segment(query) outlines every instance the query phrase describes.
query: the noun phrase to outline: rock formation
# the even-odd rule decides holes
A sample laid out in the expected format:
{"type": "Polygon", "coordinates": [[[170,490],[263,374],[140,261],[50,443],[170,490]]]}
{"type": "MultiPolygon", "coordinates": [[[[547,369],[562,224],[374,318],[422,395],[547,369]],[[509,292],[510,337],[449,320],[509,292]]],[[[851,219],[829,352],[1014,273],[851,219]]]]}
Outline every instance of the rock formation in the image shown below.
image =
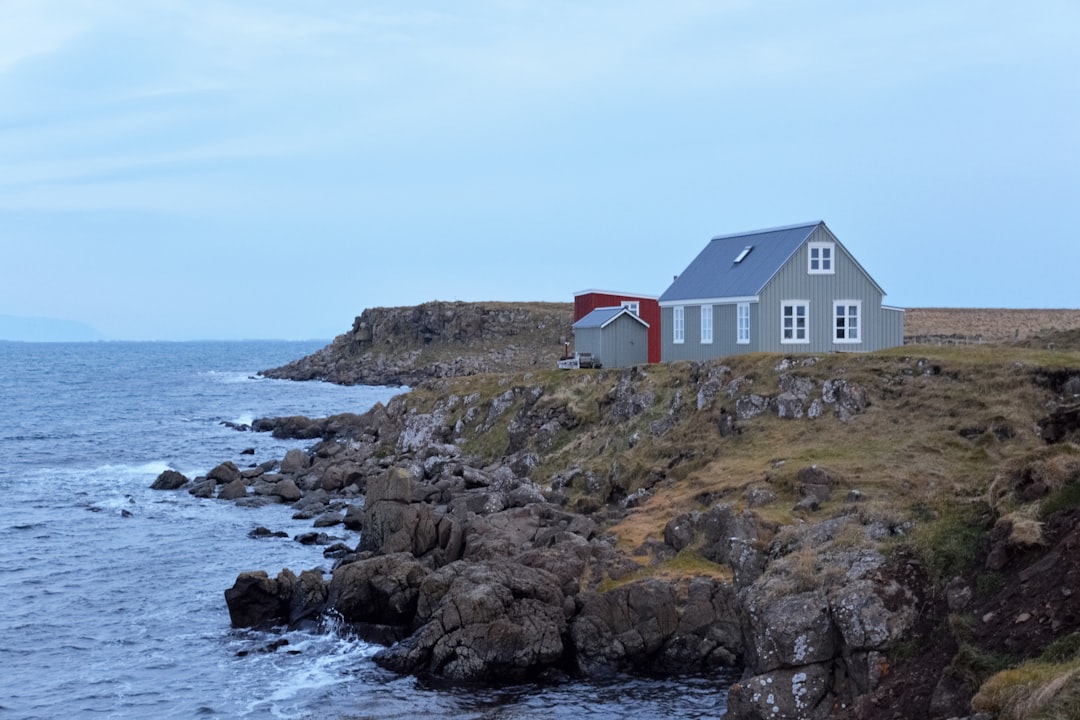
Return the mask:
{"type": "MultiPolygon", "coordinates": [[[[335,565],[329,577],[318,571],[242,574],[225,596],[236,626],[312,624],[332,615],[384,646],[375,661],[395,671],[485,682],[555,679],[565,673],[601,677],[624,671],[675,673],[734,668],[743,674],[729,692],[730,718],[870,718],[895,695],[902,659],[946,622],[944,580],[955,609],[973,606],[972,579],[937,578],[936,558],[915,558],[909,542],[919,521],[933,522],[934,510],[897,508],[856,486],[871,460],[858,456],[860,443],[895,425],[880,410],[914,405],[921,423],[939,422],[922,412],[928,399],[955,392],[961,377],[921,358],[752,358],[732,365],[687,363],[670,367],[434,379],[364,414],[321,420],[274,419],[255,422],[260,429],[322,440],[275,463],[243,470],[224,464],[181,488],[225,496],[227,488],[242,486],[237,502],[289,502],[299,516],[344,524],[363,533],[356,548],[322,538],[335,565]],[[742,477],[707,486],[693,473],[756,441],[767,455],[742,477]],[[847,444],[825,462],[784,460],[785,449],[760,438],[818,436],[847,444]],[[692,497],[660,520],[668,494],[692,497]],[[653,532],[633,534],[634,522],[655,522],[653,532]]],[[[1036,429],[1021,437],[1023,422],[1007,418],[981,388],[982,417],[945,418],[932,438],[981,458],[1021,442],[1042,444],[1036,429]]],[[[1037,574],[1037,543],[1076,544],[1073,528],[1061,514],[1042,536],[1019,533],[1026,516],[1001,517],[987,535],[996,573],[1016,568],[1029,580],[1037,574]]],[[[1050,496],[1080,481],[1080,463],[1065,449],[1002,479],[996,507],[1050,496]]],[[[901,717],[948,717],[968,715],[973,688],[938,667],[901,717]]],[[[1071,594],[1027,612],[1059,633],[1080,632],[1071,594]]],[[[1074,387],[1077,370],[1036,399],[1032,419],[1045,410],[1058,387],[1074,387]]],[[[1066,577],[1074,571],[1058,558],[1048,565],[1066,577]]],[[[1016,631],[1000,642],[1019,643],[1016,631]]]]}
{"type": "Polygon", "coordinates": [[[567,303],[472,303],[435,301],[412,307],[368,308],[356,319],[351,330],[335,338],[332,344],[311,355],[279,368],[264,370],[261,374],[267,377],[298,380],[322,380],[341,384],[400,385],[412,386],[426,379],[553,368],[566,342],[572,342],[572,307],[567,303]]]}

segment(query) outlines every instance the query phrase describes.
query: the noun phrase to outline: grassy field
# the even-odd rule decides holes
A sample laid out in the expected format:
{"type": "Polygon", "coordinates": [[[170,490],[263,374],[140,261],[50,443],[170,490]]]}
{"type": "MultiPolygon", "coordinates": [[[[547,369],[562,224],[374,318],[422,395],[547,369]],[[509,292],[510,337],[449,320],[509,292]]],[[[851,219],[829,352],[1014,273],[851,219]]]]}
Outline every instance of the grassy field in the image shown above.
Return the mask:
{"type": "Polygon", "coordinates": [[[905,337],[954,336],[977,338],[986,343],[1006,343],[1025,340],[1054,331],[1066,331],[1080,329],[1080,309],[1000,309],[978,308],[908,308],[905,313],[905,337]]]}

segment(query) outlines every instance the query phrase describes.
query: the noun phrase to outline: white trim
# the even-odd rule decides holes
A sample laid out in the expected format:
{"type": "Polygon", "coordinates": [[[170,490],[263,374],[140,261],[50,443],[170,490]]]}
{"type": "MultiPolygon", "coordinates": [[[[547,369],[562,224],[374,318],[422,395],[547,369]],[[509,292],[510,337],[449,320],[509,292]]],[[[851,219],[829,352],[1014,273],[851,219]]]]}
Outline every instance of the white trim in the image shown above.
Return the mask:
{"type": "Polygon", "coordinates": [[[905,312],[906,308],[895,306],[889,306],[884,304],[880,306],[882,310],[894,311],[901,312],[905,312]]]}
{"type": "MultiPolygon", "coordinates": [[[[861,344],[863,335],[863,322],[862,301],[855,299],[841,299],[833,301],[833,307],[830,332],[833,344],[861,344]],[[846,337],[842,339],[836,337],[839,331],[837,310],[842,307],[846,309],[856,307],[854,329],[854,338],[846,337]]],[[[850,337],[851,331],[851,323],[847,322],[843,332],[850,337]]],[[[845,314],[845,318],[850,318],[850,315],[845,314]]]]}
{"type": "Polygon", "coordinates": [[[597,328],[604,329],[618,318],[625,314],[631,317],[646,328],[650,327],[648,322],[644,321],[640,316],[634,313],[624,306],[606,306],[595,308],[570,326],[575,330],[578,329],[581,322],[587,318],[594,312],[598,310],[613,310],[617,309],[618,311],[605,321],[598,326],[591,326],[585,329],[597,328]]]}
{"type": "Polygon", "coordinates": [[[756,295],[752,296],[738,296],[714,298],[699,298],[675,300],[664,301],[659,303],[660,307],[663,308],[690,305],[723,305],[734,304],[741,302],[755,303],[759,302],[760,297],[756,295]]]}
{"type": "Polygon", "coordinates": [[[685,340],[685,313],[684,306],[681,305],[673,307],[672,324],[672,344],[684,344],[685,340]]]}
{"type": "Polygon", "coordinates": [[[810,344],[810,323],[809,300],[785,300],[780,302],[780,326],[781,330],[780,341],[781,344],[810,344]],[[798,317],[797,313],[792,315],[794,322],[792,326],[793,335],[791,339],[785,339],[785,308],[790,306],[796,308],[800,307],[805,310],[802,316],[803,322],[802,333],[803,337],[799,338],[799,330],[797,320],[798,317]]]}
{"type": "MultiPolygon", "coordinates": [[[[836,268],[836,243],[829,241],[812,241],[807,243],[807,273],[813,275],[835,274],[836,268]],[[816,269],[813,268],[814,259],[813,252],[815,250],[828,250],[827,257],[828,268],[820,266],[816,269]]],[[[818,258],[820,264],[823,266],[826,260],[824,252],[818,258]]]]}
{"type": "Polygon", "coordinates": [[[714,331],[713,322],[714,314],[712,305],[703,305],[699,307],[700,319],[700,344],[712,344],[714,331]]]}
{"type": "Polygon", "coordinates": [[[736,345],[742,345],[749,344],[751,335],[750,314],[750,302],[741,302],[736,304],[736,345]],[[741,314],[745,309],[746,327],[746,334],[744,338],[742,335],[741,314]]]}

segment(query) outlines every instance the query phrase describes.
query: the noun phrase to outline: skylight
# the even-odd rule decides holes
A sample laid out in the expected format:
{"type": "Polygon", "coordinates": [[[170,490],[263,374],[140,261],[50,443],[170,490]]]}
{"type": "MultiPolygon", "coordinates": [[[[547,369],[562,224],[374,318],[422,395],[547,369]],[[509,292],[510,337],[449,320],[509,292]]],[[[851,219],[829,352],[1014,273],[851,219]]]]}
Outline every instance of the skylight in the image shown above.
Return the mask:
{"type": "Polygon", "coordinates": [[[738,264],[739,263],[746,258],[753,248],[753,246],[749,245],[744,248],[737,256],[734,260],[734,263],[738,264]]]}

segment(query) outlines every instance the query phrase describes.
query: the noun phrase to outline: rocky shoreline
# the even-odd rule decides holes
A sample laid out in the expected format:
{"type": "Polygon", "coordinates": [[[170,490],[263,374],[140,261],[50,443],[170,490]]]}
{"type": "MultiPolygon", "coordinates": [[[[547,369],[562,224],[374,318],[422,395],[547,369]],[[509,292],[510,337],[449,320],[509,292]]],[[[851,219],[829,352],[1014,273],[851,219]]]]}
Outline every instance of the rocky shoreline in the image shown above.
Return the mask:
{"type": "MultiPolygon", "coordinates": [[[[507,386],[501,393],[456,395],[453,385],[427,387],[434,404],[422,408],[409,392],[363,414],[320,419],[282,418],[257,420],[252,427],[282,436],[323,439],[307,452],[293,450],[282,460],[242,470],[229,461],[193,481],[164,473],[155,486],[246,503],[285,502],[316,525],[309,542],[324,542],[335,566],[329,579],[319,570],[243,573],[225,596],[234,627],[314,626],[328,616],[343,621],[365,638],[385,645],[374,661],[396,672],[491,683],[573,676],[604,677],[618,672],[681,673],[735,672],[740,679],[729,689],[729,718],[875,717],[863,705],[889,671],[891,656],[924,619],[919,612],[929,603],[930,585],[919,564],[880,550],[883,542],[911,531],[904,523],[862,512],[860,491],[847,489],[833,518],[780,526],[754,510],[777,499],[768,486],[754,486],[738,497],[709,501],[707,507],[671,518],[662,535],[628,549],[607,528],[655,490],[611,487],[606,479],[572,467],[541,486],[530,478],[543,452],[564,431],[587,432],[565,409],[542,402],[567,376],[557,376],[553,385],[526,376],[498,380],[507,386]],[[699,553],[713,572],[651,575],[649,569],[688,552],[699,553]],[[503,426],[509,443],[494,461],[469,454],[462,446],[503,426]],[[323,533],[339,524],[362,533],[359,547],[346,547],[323,533]]],[[[814,382],[802,375],[817,359],[777,364],[777,393],[761,396],[748,379],[722,366],[698,365],[688,373],[696,382],[676,395],[697,398],[696,411],[680,405],[647,427],[659,438],[669,431],[676,415],[715,416],[715,438],[738,436],[740,424],[762,415],[804,423],[847,423],[867,409],[866,388],[838,377],[814,382]]],[[[618,424],[645,413],[652,404],[640,369],[590,375],[611,384],[599,422],[618,424]]],[[[794,478],[799,511],[811,513],[844,489],[824,468],[807,465],[794,478]]],[[[966,697],[944,697],[936,710],[964,714],[966,697]]]]}
{"type": "Polygon", "coordinates": [[[1080,700],[1080,606],[1080,559],[1073,550],[1080,545],[1080,371],[1073,329],[1005,345],[964,347],[936,341],[869,355],[741,356],[722,363],[678,363],[617,370],[550,370],[568,330],[569,305],[430,303],[417,307],[368,310],[325,350],[266,374],[273,377],[411,386],[411,390],[358,416],[264,418],[238,429],[317,441],[309,450],[241,468],[229,460],[193,481],[168,470],[153,487],[246,504],[285,503],[314,527],[295,540],[321,545],[333,569],[242,573],[225,597],[235,627],[340,626],[384,646],[374,661],[395,672],[486,684],[632,673],[705,675],[728,687],[728,717],[736,719],[988,718],[1020,697],[1064,707],[1080,700]],[[1042,686],[1002,670],[1047,661],[1042,686]],[[359,546],[349,546],[333,535],[338,525],[361,533],[359,546]]]}

